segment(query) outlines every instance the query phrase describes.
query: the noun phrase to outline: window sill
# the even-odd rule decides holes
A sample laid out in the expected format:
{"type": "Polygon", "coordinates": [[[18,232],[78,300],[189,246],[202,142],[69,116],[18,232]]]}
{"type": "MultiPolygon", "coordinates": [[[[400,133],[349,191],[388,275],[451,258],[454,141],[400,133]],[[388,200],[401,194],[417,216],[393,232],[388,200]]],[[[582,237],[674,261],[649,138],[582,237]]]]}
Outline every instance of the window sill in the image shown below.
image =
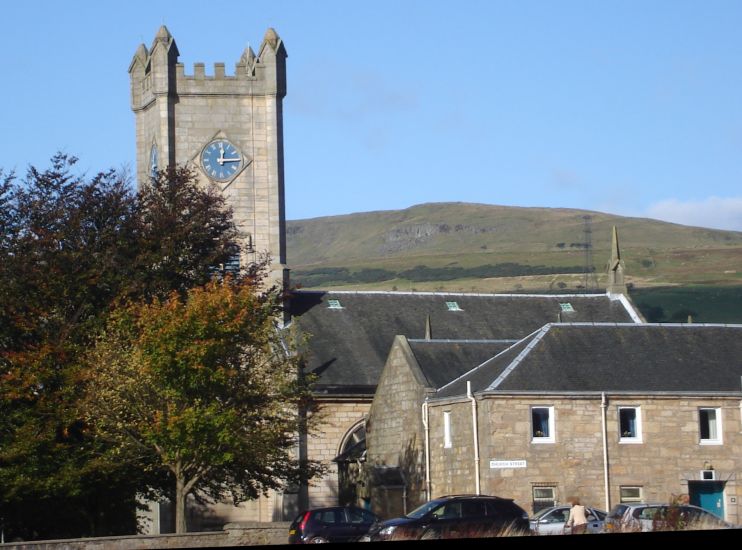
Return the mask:
{"type": "Polygon", "coordinates": [[[723,441],[721,440],[700,440],[698,445],[723,445],[723,441]]]}

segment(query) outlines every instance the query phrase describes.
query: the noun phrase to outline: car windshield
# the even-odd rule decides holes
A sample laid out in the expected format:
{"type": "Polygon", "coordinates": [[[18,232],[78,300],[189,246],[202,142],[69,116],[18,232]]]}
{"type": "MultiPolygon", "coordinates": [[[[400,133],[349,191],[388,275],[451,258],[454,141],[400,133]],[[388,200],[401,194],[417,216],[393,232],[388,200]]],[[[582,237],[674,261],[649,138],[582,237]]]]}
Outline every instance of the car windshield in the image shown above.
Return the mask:
{"type": "Polygon", "coordinates": [[[551,512],[555,508],[545,508],[536,513],[531,519],[536,520],[540,519],[547,514],[551,512]]]}
{"type": "Polygon", "coordinates": [[[407,514],[406,518],[407,517],[418,519],[423,517],[431,511],[439,506],[446,501],[442,499],[437,499],[425,503],[407,514]]]}
{"type": "Polygon", "coordinates": [[[607,517],[614,518],[619,518],[625,513],[628,508],[627,506],[623,505],[616,505],[610,512],[607,517]]]}

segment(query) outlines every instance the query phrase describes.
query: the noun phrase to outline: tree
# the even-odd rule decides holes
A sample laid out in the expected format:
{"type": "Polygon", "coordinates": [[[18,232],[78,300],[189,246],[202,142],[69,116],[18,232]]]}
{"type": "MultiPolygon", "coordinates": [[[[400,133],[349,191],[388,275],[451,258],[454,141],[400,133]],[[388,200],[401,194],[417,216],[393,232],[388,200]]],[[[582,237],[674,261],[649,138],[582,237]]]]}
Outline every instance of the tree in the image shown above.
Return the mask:
{"type": "Polygon", "coordinates": [[[120,300],[162,296],[207,282],[213,273],[209,268],[239,252],[235,229],[223,197],[211,189],[201,189],[190,171],[181,168],[159,173],[156,181],[136,193],[126,171],[108,170],[90,178],[73,174],[77,158],[57,153],[46,170],[30,167],[22,180],[0,171],[0,514],[5,520],[5,536],[27,539],[71,537],[129,533],[136,530],[135,494],[160,485],[163,473],[147,463],[148,455],[121,456],[119,451],[89,429],[79,416],[80,380],[85,379],[83,356],[120,300]]]}
{"type": "Polygon", "coordinates": [[[183,292],[190,288],[207,283],[216,268],[239,254],[238,233],[233,221],[231,208],[227,206],[224,195],[214,186],[203,187],[198,184],[195,173],[187,167],[175,167],[161,171],[148,183],[141,186],[138,195],[137,257],[131,296],[156,296],[164,299],[172,290],[183,292]]]}
{"type": "Polygon", "coordinates": [[[229,276],[189,290],[184,295],[173,291],[167,299],[133,302],[116,311],[87,359],[87,393],[82,409],[94,430],[124,452],[141,451],[149,454],[171,472],[175,482],[174,495],[177,534],[186,532],[185,503],[188,493],[213,501],[230,494],[236,504],[319,471],[317,464],[301,465],[292,454],[302,419],[298,413],[310,398],[308,378],[299,375],[299,357],[276,325],[281,295],[276,287],[260,292],[265,270],[258,276],[234,280],[229,276]]]}
{"type": "Polygon", "coordinates": [[[42,171],[31,166],[24,180],[19,182],[13,173],[4,177],[0,193],[3,213],[0,217],[0,388],[0,504],[6,535],[25,539],[129,531],[135,528],[134,503],[135,489],[139,479],[135,471],[123,473],[118,465],[105,461],[105,448],[88,436],[72,412],[76,397],[77,357],[105,315],[120,286],[124,266],[131,265],[135,255],[135,197],[124,175],[110,170],[88,179],[70,174],[76,159],[60,154],[53,157],[50,168],[42,171]],[[121,511],[125,506],[132,511],[125,518],[121,511]],[[117,502],[118,510],[103,504],[117,502]],[[103,477],[109,480],[108,486],[100,484],[103,477]],[[59,513],[45,514],[52,507],[59,513]]]}

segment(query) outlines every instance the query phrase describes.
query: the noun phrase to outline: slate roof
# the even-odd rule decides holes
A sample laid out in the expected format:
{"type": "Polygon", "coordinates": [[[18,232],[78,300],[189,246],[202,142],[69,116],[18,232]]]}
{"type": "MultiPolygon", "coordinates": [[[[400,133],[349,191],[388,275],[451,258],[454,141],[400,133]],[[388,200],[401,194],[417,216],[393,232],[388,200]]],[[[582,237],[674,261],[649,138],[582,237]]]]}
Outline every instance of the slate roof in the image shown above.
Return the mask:
{"type": "Polygon", "coordinates": [[[462,375],[513,345],[517,341],[507,340],[463,341],[441,340],[408,340],[411,349],[430,387],[436,389],[441,387],[462,375]]]}
{"type": "Polygon", "coordinates": [[[373,395],[395,335],[403,335],[411,339],[425,338],[426,320],[430,315],[432,338],[458,340],[491,340],[520,339],[548,323],[559,320],[589,322],[625,322],[640,321],[638,314],[626,301],[611,299],[605,294],[556,295],[435,293],[415,292],[342,292],[300,290],[292,293],[290,305],[292,320],[305,333],[309,335],[308,370],[319,375],[316,391],[322,393],[373,395]],[[449,311],[445,302],[456,302],[461,311],[449,311]],[[328,300],[339,300],[341,309],[328,308],[328,300]],[[560,303],[570,303],[574,312],[563,312],[560,303]]]}
{"type": "Polygon", "coordinates": [[[515,344],[513,340],[408,340],[411,350],[431,388],[439,388],[443,386],[515,344]]]}
{"type": "Polygon", "coordinates": [[[473,392],[651,392],[686,393],[742,391],[742,325],[680,324],[555,324],[548,325],[438,391],[437,398],[466,395],[466,381],[471,380],[473,392]]]}

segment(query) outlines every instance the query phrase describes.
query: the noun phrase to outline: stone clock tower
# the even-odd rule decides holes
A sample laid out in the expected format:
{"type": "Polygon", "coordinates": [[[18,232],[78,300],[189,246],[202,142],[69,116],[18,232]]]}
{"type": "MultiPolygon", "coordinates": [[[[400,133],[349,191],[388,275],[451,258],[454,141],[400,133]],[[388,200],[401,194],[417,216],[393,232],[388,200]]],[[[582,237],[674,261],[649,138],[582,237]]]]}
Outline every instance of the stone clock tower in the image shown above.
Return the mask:
{"type": "Polygon", "coordinates": [[[273,278],[288,287],[288,271],[286,267],[282,101],[286,91],[286,52],[282,41],[273,29],[268,29],[256,55],[249,46],[236,64],[233,75],[226,75],[224,63],[214,63],[213,75],[206,76],[204,63],[194,63],[193,75],[186,75],[183,64],[178,63],[178,48],[167,28],[161,26],[149,51],[143,43],[137,50],[129,67],[131,89],[131,106],[136,118],[137,179],[140,184],[147,181],[152,171],[174,165],[187,165],[195,169],[202,184],[215,184],[226,196],[243,239],[242,263],[254,262],[264,252],[271,256],[273,278]]]}

